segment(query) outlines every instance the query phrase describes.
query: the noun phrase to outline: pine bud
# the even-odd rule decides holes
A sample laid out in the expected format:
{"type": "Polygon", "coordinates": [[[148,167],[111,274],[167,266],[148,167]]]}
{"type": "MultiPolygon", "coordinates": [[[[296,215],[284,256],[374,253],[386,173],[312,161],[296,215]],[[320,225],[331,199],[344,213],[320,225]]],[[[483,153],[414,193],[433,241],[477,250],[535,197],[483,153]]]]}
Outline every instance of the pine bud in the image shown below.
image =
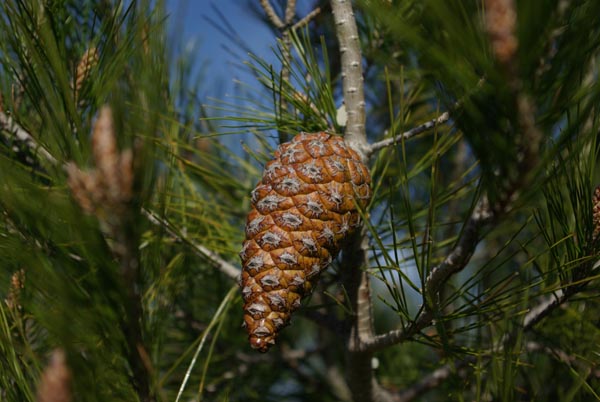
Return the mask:
{"type": "Polygon", "coordinates": [[[111,109],[107,106],[103,106],[100,110],[96,121],[93,128],[92,139],[92,148],[96,169],[106,186],[109,193],[114,194],[119,192],[118,173],[119,156],[116,139],[111,109]]]}
{"type": "Polygon", "coordinates": [[[514,58],[518,45],[518,41],[515,35],[517,18],[515,6],[513,0],[485,0],[485,7],[486,27],[491,40],[492,48],[495,56],[500,63],[507,65],[511,63],[514,58]]]}
{"type": "Polygon", "coordinates": [[[127,204],[133,196],[133,183],[134,179],[133,160],[133,152],[129,149],[122,152],[118,151],[111,108],[105,105],[99,112],[93,128],[92,139],[92,150],[96,168],[88,172],[82,171],[72,162],[67,164],[66,168],[68,175],[68,183],[74,198],[83,210],[89,214],[98,214],[100,209],[119,215],[125,211],[127,204]]]}
{"type": "Polygon", "coordinates": [[[7,306],[11,309],[21,309],[21,293],[25,286],[25,271],[22,269],[13,273],[11,277],[11,281],[10,286],[7,297],[5,300],[7,306]]]}
{"type": "Polygon", "coordinates": [[[79,98],[84,83],[89,76],[90,71],[97,65],[99,60],[98,55],[97,49],[95,47],[91,47],[84,53],[78,65],[76,70],[75,85],[75,97],[79,98]]]}
{"type": "Polygon", "coordinates": [[[70,387],[71,379],[71,373],[66,363],[66,357],[63,349],[56,349],[53,353],[49,364],[44,370],[38,387],[37,398],[37,402],[69,402],[72,400],[70,387]]]}
{"type": "Polygon", "coordinates": [[[342,138],[321,132],[311,134],[301,133],[290,142],[282,144],[275,153],[275,158],[266,165],[261,181],[252,193],[252,208],[247,218],[246,237],[240,256],[243,268],[241,284],[244,301],[244,323],[248,332],[251,346],[264,353],[273,345],[280,330],[289,323],[291,313],[299,307],[302,298],[311,291],[319,275],[339,252],[346,239],[355,232],[361,223],[358,208],[365,208],[371,198],[370,173],[356,152],[346,145],[342,138]]]}

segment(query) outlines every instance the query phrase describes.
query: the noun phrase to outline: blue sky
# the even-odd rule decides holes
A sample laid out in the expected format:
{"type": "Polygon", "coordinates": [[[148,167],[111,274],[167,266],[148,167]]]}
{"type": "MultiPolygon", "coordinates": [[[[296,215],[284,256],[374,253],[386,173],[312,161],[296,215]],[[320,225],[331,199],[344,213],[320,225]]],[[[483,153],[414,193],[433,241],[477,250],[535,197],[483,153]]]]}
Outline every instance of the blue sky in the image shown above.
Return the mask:
{"type": "Polygon", "coordinates": [[[252,83],[253,79],[242,66],[242,62],[248,59],[246,52],[232,44],[230,39],[214,25],[218,25],[227,31],[227,24],[231,25],[235,32],[247,45],[251,52],[267,60],[273,60],[271,47],[275,44],[271,30],[251,11],[245,0],[167,0],[167,9],[170,15],[169,21],[171,28],[175,34],[180,36],[183,46],[195,47],[197,55],[196,60],[198,64],[205,63],[205,75],[206,91],[204,95],[220,97],[226,94],[231,94],[236,79],[252,83]]]}
{"type": "MultiPolygon", "coordinates": [[[[275,71],[279,71],[280,66],[274,54],[273,48],[276,44],[276,35],[269,25],[262,20],[264,14],[257,0],[166,0],[169,29],[172,35],[170,43],[182,46],[173,53],[177,54],[190,49],[196,64],[196,71],[203,71],[199,98],[211,115],[220,114],[213,106],[222,104],[214,99],[225,101],[230,104],[245,105],[239,97],[246,98],[244,91],[251,87],[253,96],[258,95],[254,90],[262,87],[244,63],[250,59],[249,52],[272,64],[275,71]],[[245,49],[235,44],[236,39],[244,44],[245,49]],[[245,84],[242,91],[238,81],[245,84]]],[[[240,141],[249,144],[253,143],[253,137],[245,134],[221,137],[221,142],[237,153],[243,153],[240,141]]],[[[314,1],[304,0],[297,5],[297,19],[308,12],[314,1]]],[[[275,6],[279,0],[271,0],[275,6]]]]}

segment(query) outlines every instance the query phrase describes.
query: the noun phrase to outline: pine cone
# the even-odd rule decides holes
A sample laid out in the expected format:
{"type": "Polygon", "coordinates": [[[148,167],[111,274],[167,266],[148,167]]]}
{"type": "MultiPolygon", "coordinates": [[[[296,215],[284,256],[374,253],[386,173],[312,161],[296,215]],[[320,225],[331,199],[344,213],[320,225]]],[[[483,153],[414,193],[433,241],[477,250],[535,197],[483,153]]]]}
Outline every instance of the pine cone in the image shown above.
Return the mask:
{"type": "Polygon", "coordinates": [[[246,239],[240,254],[243,268],[241,284],[244,301],[244,323],[248,332],[251,346],[264,353],[274,343],[279,331],[289,323],[291,313],[299,307],[302,297],[309,293],[319,275],[339,252],[344,242],[361,224],[357,205],[364,208],[370,200],[371,192],[369,171],[356,152],[346,145],[342,138],[321,132],[311,134],[301,133],[290,142],[282,144],[275,153],[275,159],[266,164],[262,180],[252,193],[252,209],[248,215],[246,227],[246,239]]]}

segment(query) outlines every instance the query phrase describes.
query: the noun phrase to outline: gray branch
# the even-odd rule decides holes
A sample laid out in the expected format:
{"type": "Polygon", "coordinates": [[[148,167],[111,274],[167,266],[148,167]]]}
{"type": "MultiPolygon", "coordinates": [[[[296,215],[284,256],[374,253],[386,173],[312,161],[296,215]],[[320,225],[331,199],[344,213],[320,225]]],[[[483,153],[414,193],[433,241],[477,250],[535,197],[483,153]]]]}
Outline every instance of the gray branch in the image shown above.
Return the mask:
{"type": "MultiPolygon", "coordinates": [[[[353,400],[368,402],[392,402],[391,394],[381,387],[376,380],[372,366],[372,352],[361,350],[362,340],[373,338],[372,305],[368,274],[362,269],[368,262],[368,239],[365,229],[355,235],[351,243],[343,249],[344,285],[348,293],[353,313],[349,319],[349,325],[346,342],[347,374],[348,385],[352,393],[353,400]]],[[[347,117],[344,139],[347,144],[358,152],[362,159],[366,161],[368,145],[365,128],[365,105],[361,50],[359,37],[351,1],[347,0],[331,0],[331,4],[340,51],[342,84],[347,117]]]]}
{"type": "Polygon", "coordinates": [[[361,350],[373,353],[386,348],[413,338],[418,333],[425,328],[431,325],[433,318],[431,311],[424,309],[411,324],[404,328],[391,331],[362,340],[360,347],[361,350]]]}
{"type": "Polygon", "coordinates": [[[347,116],[345,135],[345,141],[365,158],[368,147],[365,128],[365,111],[364,82],[362,66],[362,61],[359,37],[351,1],[347,0],[331,0],[331,4],[339,45],[341,60],[341,72],[343,84],[343,93],[347,116]]]}
{"type": "Polygon", "coordinates": [[[425,376],[419,381],[408,388],[400,392],[393,401],[398,402],[409,402],[424,394],[432,389],[436,388],[451,376],[451,374],[458,372],[461,373],[466,373],[465,368],[476,361],[476,357],[472,356],[467,356],[461,360],[457,360],[450,364],[447,364],[437,369],[425,376]]]}
{"type": "Polygon", "coordinates": [[[309,13],[304,17],[294,24],[291,29],[296,30],[306,25],[318,15],[320,14],[322,10],[320,7],[317,7],[309,13]]]}
{"type": "Polygon", "coordinates": [[[227,276],[234,280],[239,279],[240,272],[236,267],[221,258],[218,254],[204,246],[196,243],[181,234],[178,234],[170,223],[166,220],[161,218],[149,210],[144,209],[143,213],[148,219],[152,223],[165,229],[169,235],[178,241],[186,244],[191,247],[195,254],[208,261],[211,265],[219,270],[227,276]]]}
{"type": "Polygon", "coordinates": [[[365,151],[367,156],[371,156],[375,152],[387,147],[400,143],[403,141],[434,128],[439,125],[448,121],[450,117],[449,112],[445,112],[439,116],[418,126],[406,131],[401,134],[372,144],[366,147],[365,151]]]}
{"type": "Polygon", "coordinates": [[[456,244],[448,255],[441,264],[433,268],[426,279],[425,290],[429,297],[434,299],[443,285],[448,280],[450,276],[462,270],[469,262],[480,240],[480,234],[482,227],[492,222],[494,215],[491,210],[487,201],[487,197],[483,196],[481,200],[474,209],[465,226],[456,244]]]}

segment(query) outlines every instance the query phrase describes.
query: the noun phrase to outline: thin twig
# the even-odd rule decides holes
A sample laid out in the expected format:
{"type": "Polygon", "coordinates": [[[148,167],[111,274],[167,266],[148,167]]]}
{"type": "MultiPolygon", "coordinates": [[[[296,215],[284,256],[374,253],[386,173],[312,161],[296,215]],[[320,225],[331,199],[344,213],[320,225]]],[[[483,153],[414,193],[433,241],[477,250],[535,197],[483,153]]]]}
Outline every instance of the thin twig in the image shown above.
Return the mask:
{"type": "Polygon", "coordinates": [[[321,13],[322,9],[319,7],[317,7],[309,13],[304,17],[294,24],[291,29],[294,30],[301,28],[306,25],[321,13]]]}
{"type": "Polygon", "coordinates": [[[284,23],[279,17],[276,13],[271,5],[269,0],[260,0],[260,3],[269,19],[274,26],[279,29],[283,29],[285,25],[284,23]]]}
{"type": "MultiPolygon", "coordinates": [[[[282,88],[290,86],[291,64],[291,40],[290,31],[292,28],[292,23],[295,16],[296,0],[288,0],[286,7],[283,21],[275,12],[268,0],[261,0],[260,2],[267,16],[271,22],[281,33],[281,55],[282,63],[280,79],[282,88]]],[[[289,104],[284,96],[280,96],[280,109],[284,112],[290,112],[289,104]]],[[[280,129],[278,131],[279,142],[281,143],[289,141],[289,134],[280,129]]]]}
{"type": "Polygon", "coordinates": [[[450,375],[456,372],[467,372],[463,369],[477,360],[474,356],[466,356],[464,358],[445,365],[433,371],[414,384],[398,393],[395,399],[395,402],[409,402],[431,390],[437,387],[450,377],[450,375]]]}
{"type": "Polygon", "coordinates": [[[204,246],[196,243],[185,236],[175,231],[172,224],[165,219],[163,219],[145,208],[142,212],[148,219],[152,223],[163,228],[176,240],[183,243],[188,244],[197,255],[205,259],[213,266],[232,279],[237,280],[241,272],[234,266],[221,258],[218,254],[204,246]]]}
{"type": "MultiPolygon", "coordinates": [[[[296,0],[288,0],[286,5],[283,22],[272,7],[269,0],[261,0],[260,3],[272,25],[280,31],[281,37],[280,43],[281,57],[281,67],[280,78],[282,91],[290,88],[294,91],[290,82],[292,59],[292,52],[291,54],[292,42],[291,33],[296,29],[310,22],[314,17],[320,13],[321,9],[318,7],[295,24],[293,22],[296,15],[296,0]]],[[[293,112],[291,106],[286,97],[280,94],[279,101],[279,109],[284,113],[289,113],[293,112]]],[[[282,143],[289,141],[289,133],[278,128],[278,134],[279,142],[282,143]]]]}
{"type": "Polygon", "coordinates": [[[530,341],[525,344],[524,350],[528,352],[541,352],[553,357],[559,361],[566,364],[571,365],[580,365],[581,362],[576,355],[570,355],[566,352],[564,350],[549,346],[534,341],[530,341]]]}
{"type": "Polygon", "coordinates": [[[404,328],[390,331],[383,334],[376,335],[370,338],[362,340],[360,347],[361,350],[373,353],[391,346],[411,339],[418,333],[425,328],[431,325],[433,318],[431,311],[424,309],[411,324],[404,328]]]}
{"type": "Polygon", "coordinates": [[[567,294],[560,289],[554,293],[552,297],[546,299],[541,302],[535,307],[530,309],[530,310],[525,316],[523,322],[523,326],[524,330],[528,330],[532,328],[552,311],[563,303],[567,300],[567,294]]]}
{"type": "Polygon", "coordinates": [[[463,104],[466,99],[474,92],[479,90],[484,84],[487,81],[482,76],[479,80],[476,86],[467,94],[462,98],[453,104],[450,109],[437,117],[418,126],[412,128],[399,135],[366,146],[365,152],[367,157],[369,157],[376,152],[386,147],[394,145],[436,127],[441,124],[446,123],[451,117],[451,113],[454,114],[463,104]]]}
{"type": "Polygon", "coordinates": [[[401,142],[429,130],[434,128],[439,125],[447,122],[450,118],[449,112],[444,112],[440,116],[404,132],[401,134],[369,145],[365,150],[367,156],[370,156],[377,151],[401,142]]]}

